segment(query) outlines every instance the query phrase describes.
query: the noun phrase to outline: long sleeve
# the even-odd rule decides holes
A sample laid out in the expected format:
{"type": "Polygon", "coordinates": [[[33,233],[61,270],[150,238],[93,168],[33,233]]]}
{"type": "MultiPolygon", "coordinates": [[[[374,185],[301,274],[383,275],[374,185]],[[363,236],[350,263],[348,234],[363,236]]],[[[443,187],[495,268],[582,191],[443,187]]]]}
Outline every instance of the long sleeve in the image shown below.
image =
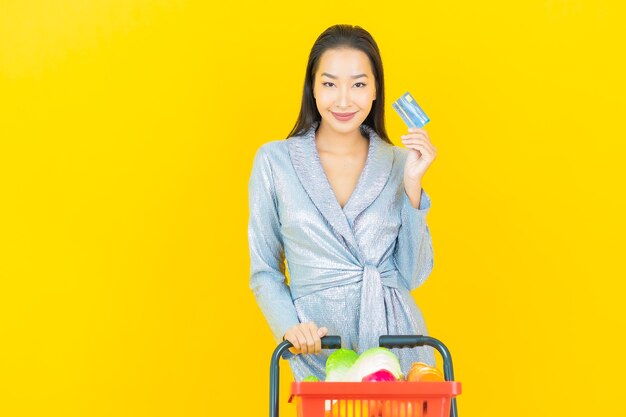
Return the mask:
{"type": "Polygon", "coordinates": [[[299,323],[295,307],[292,300],[290,290],[285,281],[284,253],[282,238],[280,232],[280,221],[277,209],[276,197],[272,171],[264,148],[262,146],[256,153],[248,186],[249,198],[249,212],[248,235],[250,255],[250,287],[254,293],[258,304],[270,327],[277,343],[282,342],[282,337],[289,328],[299,323]]]}
{"type": "Polygon", "coordinates": [[[394,260],[403,280],[409,290],[413,290],[423,284],[432,271],[434,261],[431,235],[426,220],[426,216],[430,208],[430,198],[422,188],[419,208],[417,209],[412,206],[405,191],[403,189],[403,203],[401,215],[401,225],[397,239],[396,246],[394,250],[394,260]]]}

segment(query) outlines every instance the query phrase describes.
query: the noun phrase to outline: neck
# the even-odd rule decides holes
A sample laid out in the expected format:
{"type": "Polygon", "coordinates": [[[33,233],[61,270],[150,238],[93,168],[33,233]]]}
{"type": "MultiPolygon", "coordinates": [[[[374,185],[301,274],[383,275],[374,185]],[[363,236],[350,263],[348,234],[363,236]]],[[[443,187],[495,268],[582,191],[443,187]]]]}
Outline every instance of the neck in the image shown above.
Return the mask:
{"type": "Polygon", "coordinates": [[[322,121],[315,135],[316,143],[319,151],[328,152],[336,154],[352,154],[361,150],[365,146],[367,146],[369,139],[363,136],[358,128],[354,131],[343,133],[334,131],[322,121]]]}

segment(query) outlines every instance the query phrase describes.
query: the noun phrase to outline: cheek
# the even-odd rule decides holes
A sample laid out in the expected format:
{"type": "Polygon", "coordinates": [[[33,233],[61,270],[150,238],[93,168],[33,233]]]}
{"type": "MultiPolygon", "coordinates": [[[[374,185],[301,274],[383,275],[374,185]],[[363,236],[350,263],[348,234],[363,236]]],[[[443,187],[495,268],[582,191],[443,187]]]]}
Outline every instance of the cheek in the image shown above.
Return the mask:
{"type": "Polygon", "coordinates": [[[332,104],[335,98],[332,92],[332,91],[327,90],[323,89],[320,89],[316,91],[316,102],[318,107],[324,107],[332,104]]]}
{"type": "Polygon", "coordinates": [[[356,95],[354,100],[358,102],[360,107],[365,107],[365,108],[369,107],[373,105],[373,99],[375,98],[375,94],[373,90],[362,90],[356,95]]]}

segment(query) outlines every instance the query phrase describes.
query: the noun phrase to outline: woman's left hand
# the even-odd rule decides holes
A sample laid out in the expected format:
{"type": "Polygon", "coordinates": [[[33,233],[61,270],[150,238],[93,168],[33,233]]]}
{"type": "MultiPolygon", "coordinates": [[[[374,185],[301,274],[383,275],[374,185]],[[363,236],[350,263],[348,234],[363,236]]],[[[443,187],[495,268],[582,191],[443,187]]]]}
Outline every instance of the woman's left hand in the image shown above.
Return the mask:
{"type": "Polygon", "coordinates": [[[410,128],[408,134],[401,136],[402,142],[406,148],[410,150],[405,163],[404,176],[405,184],[410,183],[421,183],[422,178],[428,168],[436,157],[437,151],[430,141],[429,137],[425,129],[421,128],[410,128]]]}

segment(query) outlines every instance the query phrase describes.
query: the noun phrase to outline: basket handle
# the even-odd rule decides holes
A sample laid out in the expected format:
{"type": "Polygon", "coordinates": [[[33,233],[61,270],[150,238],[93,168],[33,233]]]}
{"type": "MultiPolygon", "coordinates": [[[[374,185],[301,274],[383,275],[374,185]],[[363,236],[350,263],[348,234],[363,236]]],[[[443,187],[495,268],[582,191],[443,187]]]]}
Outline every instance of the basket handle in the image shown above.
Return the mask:
{"type": "MultiPolygon", "coordinates": [[[[279,409],[279,379],[280,375],[279,368],[280,359],[285,351],[294,346],[287,340],[285,340],[276,347],[272,356],[270,367],[270,417],[278,417],[279,409]]],[[[337,349],[341,348],[341,340],[340,336],[325,336],[321,338],[321,345],[322,349],[337,349]]]]}
{"type": "MultiPolygon", "coordinates": [[[[379,337],[379,346],[391,349],[392,348],[410,348],[427,345],[437,349],[443,359],[444,373],[444,377],[446,381],[454,381],[454,377],[452,361],[450,353],[446,346],[440,341],[432,337],[420,335],[383,335],[379,337]]],[[[457,417],[456,398],[452,398],[451,404],[450,415],[452,417],[457,417]]]]}

